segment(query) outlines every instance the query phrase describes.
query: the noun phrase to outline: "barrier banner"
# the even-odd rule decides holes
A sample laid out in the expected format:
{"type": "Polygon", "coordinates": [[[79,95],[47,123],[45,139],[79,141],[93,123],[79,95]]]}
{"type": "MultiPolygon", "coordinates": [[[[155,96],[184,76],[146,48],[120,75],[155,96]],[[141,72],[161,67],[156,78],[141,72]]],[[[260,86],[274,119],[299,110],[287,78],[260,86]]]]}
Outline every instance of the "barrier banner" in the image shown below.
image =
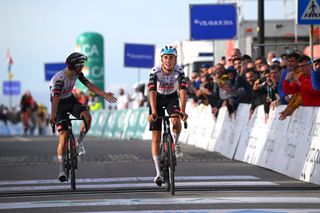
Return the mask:
{"type": "Polygon", "coordinates": [[[198,118],[201,122],[199,123],[198,121],[197,123],[199,126],[199,130],[197,133],[197,137],[193,139],[195,139],[195,144],[197,147],[205,149],[208,145],[210,141],[210,137],[215,126],[215,120],[212,114],[212,110],[211,106],[200,105],[198,108],[199,108],[198,114],[198,118]]]}
{"type": "Polygon", "coordinates": [[[95,136],[99,137],[99,135],[96,135],[96,131],[98,119],[99,115],[100,117],[101,111],[92,111],[90,112],[92,119],[91,126],[89,132],[86,134],[89,136],[95,136]]]}
{"type": "Polygon", "coordinates": [[[105,125],[105,128],[103,132],[103,137],[112,138],[113,138],[113,135],[116,128],[116,123],[120,113],[123,113],[124,110],[117,110],[115,111],[110,111],[107,121],[105,125]]]}
{"type": "Polygon", "coordinates": [[[7,123],[7,127],[9,131],[9,134],[12,135],[23,135],[23,126],[21,122],[20,122],[17,124],[13,124],[12,122],[8,121],[7,123]]]}
{"type": "Polygon", "coordinates": [[[265,115],[263,106],[262,105],[258,107],[257,107],[252,115],[250,121],[249,119],[248,125],[244,128],[239,141],[234,158],[234,159],[242,161],[249,163],[255,164],[258,160],[258,156],[260,153],[264,144],[267,134],[267,126],[265,123],[265,115]]]}
{"type": "Polygon", "coordinates": [[[116,120],[115,119],[114,129],[112,137],[114,139],[123,139],[123,137],[126,131],[128,124],[128,117],[131,113],[131,110],[118,110],[118,114],[116,120]]]}
{"type": "Polygon", "coordinates": [[[218,139],[221,134],[225,134],[221,131],[223,131],[223,123],[225,119],[225,117],[229,116],[226,107],[221,107],[219,110],[219,114],[215,124],[214,128],[211,135],[210,136],[210,140],[207,147],[207,150],[212,151],[214,151],[215,145],[218,140],[218,139]]]}
{"type": "Polygon", "coordinates": [[[238,106],[237,113],[233,115],[230,116],[226,109],[223,118],[224,116],[223,122],[222,120],[223,125],[219,135],[215,135],[216,139],[216,141],[213,150],[227,157],[232,159],[235,153],[236,148],[238,144],[242,131],[246,123],[248,123],[249,119],[249,115],[250,105],[248,104],[242,104],[238,106]]]}
{"type": "Polygon", "coordinates": [[[142,112],[140,112],[139,121],[137,124],[136,131],[134,137],[134,139],[142,139],[143,137],[143,135],[146,129],[146,128],[150,127],[148,125],[148,117],[149,113],[147,108],[140,108],[138,109],[142,112]]]}
{"type": "Polygon", "coordinates": [[[2,121],[0,121],[0,135],[10,135],[10,132],[8,126],[2,121]]]}
{"type": "Polygon", "coordinates": [[[137,130],[138,125],[140,116],[142,111],[138,109],[133,109],[135,110],[131,110],[131,111],[128,115],[128,124],[125,132],[124,133],[123,138],[126,139],[134,139],[135,133],[137,130]]]}
{"type": "Polygon", "coordinates": [[[179,139],[179,142],[186,144],[188,143],[189,136],[191,135],[190,132],[194,130],[194,126],[198,123],[196,119],[197,113],[196,114],[197,105],[195,105],[190,101],[188,101],[186,107],[186,113],[188,114],[188,118],[187,122],[188,124],[188,128],[186,129],[182,128],[179,139]]]}
{"type": "Polygon", "coordinates": [[[102,111],[97,111],[98,113],[97,119],[94,130],[93,135],[97,137],[102,137],[104,133],[105,128],[107,124],[109,115],[110,115],[110,111],[106,110],[100,110],[102,111]]]}
{"type": "Polygon", "coordinates": [[[310,144],[308,148],[307,154],[304,160],[304,163],[303,168],[300,175],[300,180],[315,183],[320,185],[320,107],[315,107],[313,111],[313,115],[311,117],[315,119],[311,121],[312,125],[312,126],[309,132],[310,137],[310,144]]]}

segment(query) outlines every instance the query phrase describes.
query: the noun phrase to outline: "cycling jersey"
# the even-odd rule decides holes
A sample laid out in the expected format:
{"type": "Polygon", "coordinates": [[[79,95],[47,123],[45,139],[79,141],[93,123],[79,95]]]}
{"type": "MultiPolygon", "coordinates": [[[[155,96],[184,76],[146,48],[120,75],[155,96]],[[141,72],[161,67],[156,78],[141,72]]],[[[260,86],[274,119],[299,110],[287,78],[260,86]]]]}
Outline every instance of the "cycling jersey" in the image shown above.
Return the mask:
{"type": "Polygon", "coordinates": [[[51,98],[55,95],[61,96],[60,97],[60,99],[65,99],[73,95],[72,91],[76,81],[78,79],[85,85],[89,82],[87,78],[85,77],[83,73],[79,73],[81,74],[75,76],[70,79],[66,76],[64,70],[57,72],[53,77],[50,82],[50,92],[51,98]]]}
{"type": "Polygon", "coordinates": [[[179,86],[181,90],[182,89],[186,89],[186,83],[183,69],[178,65],[175,65],[174,69],[169,75],[163,74],[161,66],[157,66],[153,68],[150,74],[148,88],[149,86],[149,91],[157,91],[157,94],[165,95],[169,95],[175,93],[177,90],[179,86]]]}

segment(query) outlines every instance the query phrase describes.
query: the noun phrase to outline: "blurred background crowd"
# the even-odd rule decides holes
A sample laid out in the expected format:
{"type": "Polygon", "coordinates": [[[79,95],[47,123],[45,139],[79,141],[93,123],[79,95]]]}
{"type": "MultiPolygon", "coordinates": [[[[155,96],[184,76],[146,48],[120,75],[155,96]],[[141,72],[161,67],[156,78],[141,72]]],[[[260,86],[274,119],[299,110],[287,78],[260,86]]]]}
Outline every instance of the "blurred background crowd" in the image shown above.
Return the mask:
{"type": "MultiPolygon", "coordinates": [[[[250,117],[257,106],[263,105],[265,113],[265,122],[267,122],[270,109],[282,105],[288,105],[280,114],[278,119],[283,120],[294,113],[299,106],[320,106],[319,75],[319,60],[312,61],[310,58],[298,50],[278,55],[272,51],[268,52],[266,57],[260,56],[253,59],[250,55],[242,54],[239,49],[235,48],[231,50],[230,58],[222,57],[220,61],[214,65],[202,64],[199,70],[194,70],[190,76],[186,76],[188,97],[193,106],[202,104],[211,107],[213,119],[218,116],[219,110],[222,106],[226,106],[228,110],[230,117],[235,117],[237,109],[240,103],[251,104],[250,117]]],[[[47,107],[37,102],[28,90],[21,96],[20,106],[9,108],[4,105],[0,105],[0,118],[5,124],[9,121],[15,124],[21,122],[23,129],[25,135],[34,135],[35,133],[40,135],[47,134],[46,129],[48,125],[49,114],[47,107]]],[[[108,110],[135,109],[148,106],[148,94],[146,83],[135,83],[130,93],[121,88],[116,96],[118,100],[116,104],[108,105],[108,110]]],[[[97,100],[97,96],[91,93],[87,94],[77,89],[74,89],[74,94],[81,103],[88,106],[91,111],[103,109],[97,100]]]]}

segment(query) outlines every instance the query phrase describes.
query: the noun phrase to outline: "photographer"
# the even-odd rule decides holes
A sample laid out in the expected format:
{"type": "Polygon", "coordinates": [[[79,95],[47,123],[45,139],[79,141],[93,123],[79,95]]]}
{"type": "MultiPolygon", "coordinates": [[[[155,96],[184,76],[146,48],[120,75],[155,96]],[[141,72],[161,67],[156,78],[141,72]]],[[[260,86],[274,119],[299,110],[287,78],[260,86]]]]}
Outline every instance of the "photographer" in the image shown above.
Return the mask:
{"type": "Polygon", "coordinates": [[[313,68],[311,72],[311,76],[312,86],[315,90],[320,90],[320,58],[314,61],[313,62],[313,68]]]}

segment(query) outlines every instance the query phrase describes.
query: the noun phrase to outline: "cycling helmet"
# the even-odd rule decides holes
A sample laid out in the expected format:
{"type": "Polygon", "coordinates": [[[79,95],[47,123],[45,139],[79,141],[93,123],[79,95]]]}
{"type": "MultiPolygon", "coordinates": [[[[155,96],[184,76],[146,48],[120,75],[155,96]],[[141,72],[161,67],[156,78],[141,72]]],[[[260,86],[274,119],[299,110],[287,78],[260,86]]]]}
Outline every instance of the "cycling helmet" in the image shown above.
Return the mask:
{"type": "Polygon", "coordinates": [[[177,51],[175,47],[171,46],[165,46],[161,49],[160,56],[167,55],[173,55],[177,56],[177,51]]]}
{"type": "Polygon", "coordinates": [[[72,53],[66,58],[66,63],[68,66],[69,67],[73,69],[76,69],[81,66],[84,66],[84,63],[88,60],[87,56],[84,55],[84,54],[76,52],[72,53]]]}

